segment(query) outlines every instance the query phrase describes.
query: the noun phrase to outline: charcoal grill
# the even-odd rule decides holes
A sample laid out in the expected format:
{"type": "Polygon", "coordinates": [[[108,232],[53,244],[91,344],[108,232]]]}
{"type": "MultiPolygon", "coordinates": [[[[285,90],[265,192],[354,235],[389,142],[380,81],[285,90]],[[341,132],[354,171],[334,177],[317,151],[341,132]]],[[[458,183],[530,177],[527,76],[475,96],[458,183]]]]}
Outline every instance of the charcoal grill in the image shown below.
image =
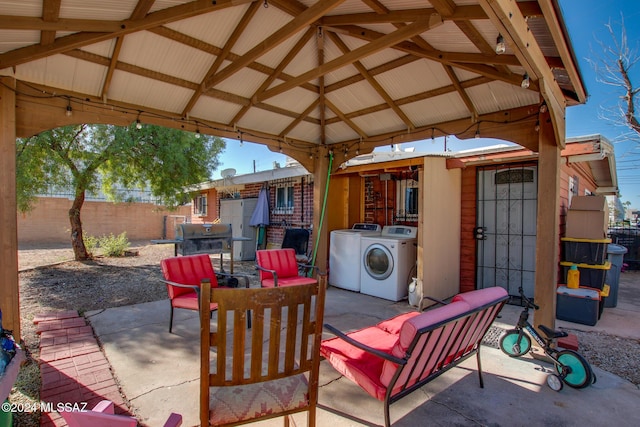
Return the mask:
{"type": "Polygon", "coordinates": [[[174,255],[213,254],[220,254],[220,270],[224,272],[223,265],[223,253],[230,253],[230,272],[233,273],[233,251],[232,249],[233,241],[238,240],[232,237],[232,229],[231,224],[202,224],[185,223],[176,225],[175,232],[175,239],[169,240],[152,240],[151,242],[155,244],[166,244],[170,243],[174,244],[174,255]]]}

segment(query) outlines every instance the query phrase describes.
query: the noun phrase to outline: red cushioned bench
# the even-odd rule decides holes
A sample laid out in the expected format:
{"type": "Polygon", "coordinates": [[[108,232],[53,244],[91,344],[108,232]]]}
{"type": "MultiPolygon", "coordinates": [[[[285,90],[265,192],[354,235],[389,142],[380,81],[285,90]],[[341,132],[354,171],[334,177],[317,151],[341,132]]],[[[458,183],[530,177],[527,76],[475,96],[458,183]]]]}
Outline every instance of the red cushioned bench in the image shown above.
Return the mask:
{"type": "Polygon", "coordinates": [[[321,345],[321,354],[337,371],[354,382],[373,397],[384,402],[385,426],[390,426],[389,406],[432,380],[469,357],[476,353],[480,387],[483,387],[480,359],[480,345],[484,336],[508,298],[508,294],[503,288],[495,287],[457,294],[450,303],[422,312],[406,313],[381,322],[376,325],[345,334],[330,325],[324,324],[325,328],[335,334],[335,338],[324,340],[321,345]]]}

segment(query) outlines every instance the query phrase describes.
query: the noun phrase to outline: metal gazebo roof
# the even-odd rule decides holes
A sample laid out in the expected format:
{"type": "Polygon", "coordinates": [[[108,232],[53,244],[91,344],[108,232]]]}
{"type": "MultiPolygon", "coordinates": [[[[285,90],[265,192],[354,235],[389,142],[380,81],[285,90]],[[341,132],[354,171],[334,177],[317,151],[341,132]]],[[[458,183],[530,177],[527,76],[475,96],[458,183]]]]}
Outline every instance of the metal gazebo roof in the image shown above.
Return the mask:
{"type": "MultiPolygon", "coordinates": [[[[118,110],[121,124],[137,120],[266,144],[273,150],[285,151],[303,162],[317,145],[328,145],[342,152],[368,151],[376,146],[454,133],[463,136],[483,135],[495,118],[490,114],[505,111],[514,113],[507,120],[521,120],[532,112],[519,112],[523,107],[536,106],[545,98],[562,106],[584,102],[585,94],[556,2],[549,0],[532,1],[448,0],[417,1],[361,0],[287,1],[279,0],[187,1],[181,0],[1,0],[0,15],[0,75],[16,78],[18,98],[41,104],[44,98],[59,108],[60,117],[51,119],[56,126],[72,121],[63,114],[84,112],[98,121],[118,110]],[[499,37],[505,42],[505,52],[495,53],[499,37]],[[527,77],[530,86],[521,87],[527,77]]],[[[23,136],[51,127],[50,121],[18,122],[18,135],[23,136]]]]}

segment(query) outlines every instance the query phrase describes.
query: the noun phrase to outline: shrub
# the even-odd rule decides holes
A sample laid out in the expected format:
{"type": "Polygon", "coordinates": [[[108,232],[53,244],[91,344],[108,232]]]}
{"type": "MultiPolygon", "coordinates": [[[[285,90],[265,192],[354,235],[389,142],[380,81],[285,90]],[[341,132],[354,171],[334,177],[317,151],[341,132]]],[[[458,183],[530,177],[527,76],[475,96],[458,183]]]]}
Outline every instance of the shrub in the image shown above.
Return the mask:
{"type": "Polygon", "coordinates": [[[85,234],[83,237],[84,244],[86,249],[89,253],[93,254],[98,247],[99,245],[99,241],[97,237],[85,234]]]}
{"type": "Polygon", "coordinates": [[[115,237],[112,233],[108,236],[104,235],[99,240],[99,245],[102,250],[103,255],[109,257],[120,257],[124,256],[127,249],[129,248],[130,244],[126,236],[126,231],[115,237]]]}

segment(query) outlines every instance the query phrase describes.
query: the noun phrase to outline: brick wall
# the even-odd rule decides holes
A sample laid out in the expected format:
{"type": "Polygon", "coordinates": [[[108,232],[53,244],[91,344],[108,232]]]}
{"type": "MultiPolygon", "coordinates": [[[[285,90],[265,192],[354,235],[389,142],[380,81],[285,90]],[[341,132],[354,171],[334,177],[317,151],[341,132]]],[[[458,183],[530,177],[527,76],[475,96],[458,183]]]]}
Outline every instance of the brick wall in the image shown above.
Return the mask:
{"type": "MultiPolygon", "coordinates": [[[[111,234],[118,235],[126,231],[129,241],[141,241],[154,239],[173,238],[174,234],[174,224],[183,222],[190,214],[190,206],[184,206],[175,211],[169,211],[156,205],[145,203],[115,203],[86,201],[83,206],[81,213],[84,234],[99,236],[111,234]]],[[[70,225],[68,217],[68,212],[72,202],[65,198],[48,198],[44,197],[37,199],[34,210],[24,214],[18,212],[18,244],[31,243],[70,243],[70,225]]]]}

